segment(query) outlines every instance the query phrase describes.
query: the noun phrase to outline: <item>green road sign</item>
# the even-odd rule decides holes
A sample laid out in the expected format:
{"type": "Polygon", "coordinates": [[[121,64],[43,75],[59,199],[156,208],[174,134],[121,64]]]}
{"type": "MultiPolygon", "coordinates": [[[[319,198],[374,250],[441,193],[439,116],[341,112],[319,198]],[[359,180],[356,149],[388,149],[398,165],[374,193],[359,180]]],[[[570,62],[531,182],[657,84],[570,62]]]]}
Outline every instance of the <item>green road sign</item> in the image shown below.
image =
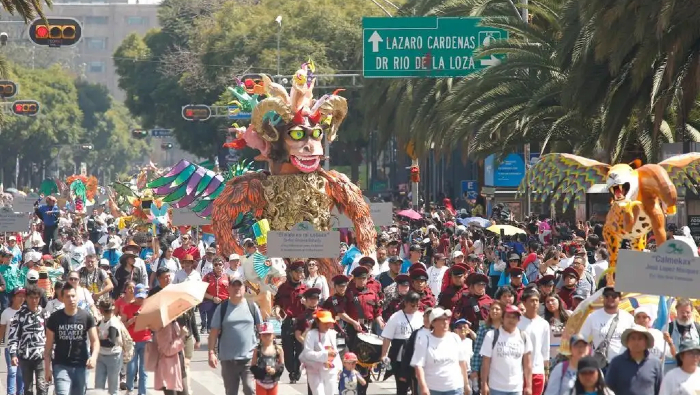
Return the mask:
{"type": "Polygon", "coordinates": [[[438,77],[462,77],[469,74],[500,63],[504,56],[491,56],[487,58],[474,58],[474,52],[483,47],[487,47],[492,40],[507,39],[507,31],[480,25],[482,18],[394,17],[363,17],[363,75],[367,78],[438,77]]]}

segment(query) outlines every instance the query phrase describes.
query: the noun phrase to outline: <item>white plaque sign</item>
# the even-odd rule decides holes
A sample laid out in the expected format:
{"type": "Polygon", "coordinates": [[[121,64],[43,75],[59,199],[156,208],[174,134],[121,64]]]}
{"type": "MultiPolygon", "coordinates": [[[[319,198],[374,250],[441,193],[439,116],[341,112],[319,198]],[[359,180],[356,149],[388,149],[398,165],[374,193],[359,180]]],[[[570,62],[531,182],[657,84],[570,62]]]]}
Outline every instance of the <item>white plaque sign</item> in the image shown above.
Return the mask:
{"type": "Polygon", "coordinates": [[[267,256],[289,258],[338,258],[340,250],[340,233],[337,231],[319,232],[315,231],[270,231],[267,235],[267,256]]]}

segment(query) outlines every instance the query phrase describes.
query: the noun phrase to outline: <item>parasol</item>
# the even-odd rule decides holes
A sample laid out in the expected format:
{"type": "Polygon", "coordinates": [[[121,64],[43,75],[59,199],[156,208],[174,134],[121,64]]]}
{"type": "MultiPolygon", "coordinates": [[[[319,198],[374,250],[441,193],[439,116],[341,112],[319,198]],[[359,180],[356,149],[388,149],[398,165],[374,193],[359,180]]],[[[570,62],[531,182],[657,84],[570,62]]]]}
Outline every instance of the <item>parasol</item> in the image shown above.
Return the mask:
{"type": "Polygon", "coordinates": [[[178,284],[169,284],[158,293],[149,297],[145,300],[135,323],[135,331],[147,329],[156,331],[168,325],[189,310],[200,304],[203,300],[204,296],[209,284],[202,281],[188,281],[178,284]]]}

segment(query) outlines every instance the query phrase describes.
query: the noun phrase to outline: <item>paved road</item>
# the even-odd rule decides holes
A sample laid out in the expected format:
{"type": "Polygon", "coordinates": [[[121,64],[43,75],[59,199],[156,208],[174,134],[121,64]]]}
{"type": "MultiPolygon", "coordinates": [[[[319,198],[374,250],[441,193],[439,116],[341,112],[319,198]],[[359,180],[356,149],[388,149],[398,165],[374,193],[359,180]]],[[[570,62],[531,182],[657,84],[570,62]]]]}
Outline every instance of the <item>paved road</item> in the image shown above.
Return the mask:
{"type": "MultiPolygon", "coordinates": [[[[192,395],[224,395],[224,388],[220,370],[211,369],[208,365],[207,358],[207,352],[206,335],[204,335],[202,341],[202,345],[200,349],[195,351],[192,361],[191,369],[192,391],[192,395]]],[[[303,395],[307,394],[307,389],[305,377],[303,377],[301,382],[293,385],[289,384],[287,373],[285,372],[282,379],[280,389],[278,393],[282,395],[303,395]]],[[[392,378],[382,383],[371,383],[368,391],[368,395],[375,395],[396,393],[393,379],[392,378]]],[[[7,394],[6,387],[6,375],[7,369],[4,358],[0,358],[0,394],[7,394]]],[[[108,393],[105,391],[93,390],[94,386],[94,375],[91,374],[88,385],[89,389],[88,394],[95,395],[108,393]]],[[[148,395],[162,394],[162,392],[153,389],[153,378],[151,373],[148,382],[148,395]]],[[[124,390],[119,392],[124,395],[124,390]]]]}

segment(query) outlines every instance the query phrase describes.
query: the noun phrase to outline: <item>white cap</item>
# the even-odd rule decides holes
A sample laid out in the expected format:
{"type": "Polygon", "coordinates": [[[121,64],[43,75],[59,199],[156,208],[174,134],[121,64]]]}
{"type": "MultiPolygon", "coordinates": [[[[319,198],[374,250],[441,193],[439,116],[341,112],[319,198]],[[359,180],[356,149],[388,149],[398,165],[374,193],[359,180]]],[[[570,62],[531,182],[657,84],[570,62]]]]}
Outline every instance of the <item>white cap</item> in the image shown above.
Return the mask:
{"type": "Polygon", "coordinates": [[[655,307],[650,305],[641,305],[634,310],[634,316],[636,317],[637,314],[642,313],[646,314],[653,322],[656,318],[656,314],[655,307]]]}
{"type": "Polygon", "coordinates": [[[40,252],[34,251],[30,251],[26,253],[25,252],[24,259],[25,264],[31,261],[34,262],[38,262],[40,261],[42,256],[40,252]]]}
{"type": "Polygon", "coordinates": [[[7,240],[10,241],[14,241],[18,240],[16,238],[16,236],[12,235],[13,236],[9,236],[7,240]]]}
{"type": "Polygon", "coordinates": [[[460,256],[464,256],[463,252],[459,250],[457,250],[453,252],[451,256],[452,258],[453,259],[454,259],[460,256]]]}
{"type": "Polygon", "coordinates": [[[34,270],[30,270],[27,272],[26,279],[28,281],[38,281],[39,279],[39,275],[38,271],[34,270]]]}
{"type": "Polygon", "coordinates": [[[240,255],[234,253],[229,256],[229,261],[234,260],[240,260],[240,255]]]}
{"type": "Polygon", "coordinates": [[[110,262],[109,260],[105,258],[101,258],[99,264],[99,266],[110,266],[110,262]]]}
{"type": "Polygon", "coordinates": [[[429,317],[429,322],[431,323],[436,319],[444,317],[451,318],[452,314],[450,310],[446,310],[440,307],[438,307],[431,310],[429,317]]]}

